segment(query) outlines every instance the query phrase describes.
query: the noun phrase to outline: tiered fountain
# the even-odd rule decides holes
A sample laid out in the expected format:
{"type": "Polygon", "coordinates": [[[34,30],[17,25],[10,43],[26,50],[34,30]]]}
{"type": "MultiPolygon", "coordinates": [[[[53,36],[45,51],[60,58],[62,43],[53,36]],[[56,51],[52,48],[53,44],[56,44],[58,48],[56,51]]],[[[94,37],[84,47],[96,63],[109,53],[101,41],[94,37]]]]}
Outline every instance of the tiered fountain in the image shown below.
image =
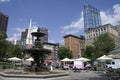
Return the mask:
{"type": "Polygon", "coordinates": [[[45,55],[50,53],[50,50],[46,49],[43,48],[41,42],[40,38],[44,36],[45,36],[45,34],[41,32],[40,33],[40,28],[38,28],[37,32],[34,32],[30,34],[34,37],[36,37],[35,41],[34,45],[35,44],[32,48],[28,49],[25,49],[24,52],[30,54],[31,54],[31,55],[34,59],[34,61],[31,66],[32,66],[30,70],[30,71],[37,72],[44,72],[48,71],[47,67],[45,67],[44,63],[45,55]]]}

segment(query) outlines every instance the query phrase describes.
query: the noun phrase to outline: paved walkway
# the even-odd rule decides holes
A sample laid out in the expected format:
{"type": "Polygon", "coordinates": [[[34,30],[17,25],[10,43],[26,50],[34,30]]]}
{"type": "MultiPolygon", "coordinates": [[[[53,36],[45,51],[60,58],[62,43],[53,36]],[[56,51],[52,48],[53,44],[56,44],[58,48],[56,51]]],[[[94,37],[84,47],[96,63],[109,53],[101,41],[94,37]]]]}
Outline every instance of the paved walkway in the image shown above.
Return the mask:
{"type": "Polygon", "coordinates": [[[70,73],[69,76],[65,77],[67,76],[63,77],[52,78],[46,79],[42,79],[36,78],[38,79],[31,78],[33,79],[28,78],[24,79],[20,78],[15,79],[17,78],[13,78],[9,79],[11,78],[5,79],[4,79],[1,77],[0,76],[0,80],[111,80],[107,78],[106,78],[102,72],[94,71],[89,71],[85,72],[87,71],[76,72],[72,71],[67,71],[70,73]]]}
{"type": "Polygon", "coordinates": [[[61,79],[56,78],[58,79],[49,79],[52,80],[111,80],[106,77],[105,76],[103,73],[104,72],[96,71],[83,71],[79,72],[69,71],[70,74],[68,78],[65,78],[65,77],[61,79]]]}
{"type": "Polygon", "coordinates": [[[85,72],[87,71],[84,71],[80,72],[71,72],[70,75],[70,80],[110,80],[106,77],[105,76],[103,73],[104,72],[93,71],[89,71],[85,72]]]}

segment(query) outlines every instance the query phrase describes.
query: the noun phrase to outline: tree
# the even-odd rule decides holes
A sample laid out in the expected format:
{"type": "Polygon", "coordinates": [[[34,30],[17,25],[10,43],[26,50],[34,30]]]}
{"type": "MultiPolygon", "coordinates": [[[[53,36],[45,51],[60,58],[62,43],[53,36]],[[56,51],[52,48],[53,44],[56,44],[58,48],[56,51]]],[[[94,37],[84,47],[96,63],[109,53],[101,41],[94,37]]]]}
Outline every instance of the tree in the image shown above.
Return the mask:
{"type": "Polygon", "coordinates": [[[114,50],[115,47],[115,43],[112,37],[107,33],[102,34],[95,39],[95,41],[94,41],[94,46],[96,51],[96,54],[98,54],[98,57],[104,55],[104,54],[107,55],[110,51],[114,50]],[[98,54],[99,53],[99,54],[98,54]]]}
{"type": "Polygon", "coordinates": [[[6,54],[7,44],[7,39],[6,41],[7,36],[4,32],[0,32],[0,60],[3,60],[5,58],[6,54]]]}
{"type": "Polygon", "coordinates": [[[22,54],[22,49],[19,45],[15,45],[11,44],[8,46],[10,46],[8,50],[9,52],[8,53],[8,57],[14,57],[15,56],[21,58],[22,56],[21,52],[22,54]]]}
{"type": "Polygon", "coordinates": [[[107,55],[110,51],[114,50],[115,46],[115,43],[113,39],[108,33],[103,33],[105,34],[102,34],[95,39],[93,43],[93,46],[89,45],[88,47],[87,45],[84,53],[83,56],[91,59],[92,60],[97,60],[95,59],[103,55],[107,55]]]}
{"type": "Polygon", "coordinates": [[[95,49],[94,46],[90,45],[86,46],[86,48],[83,54],[81,55],[84,57],[88,58],[92,60],[94,60],[95,56],[94,58],[95,49]]]}
{"type": "Polygon", "coordinates": [[[70,49],[64,46],[65,47],[59,47],[58,52],[58,58],[60,59],[64,59],[65,57],[69,58],[73,58],[73,54],[71,50],[70,52],[70,49]]]}
{"type": "Polygon", "coordinates": [[[7,36],[4,32],[0,32],[0,40],[6,40],[7,36]]]}

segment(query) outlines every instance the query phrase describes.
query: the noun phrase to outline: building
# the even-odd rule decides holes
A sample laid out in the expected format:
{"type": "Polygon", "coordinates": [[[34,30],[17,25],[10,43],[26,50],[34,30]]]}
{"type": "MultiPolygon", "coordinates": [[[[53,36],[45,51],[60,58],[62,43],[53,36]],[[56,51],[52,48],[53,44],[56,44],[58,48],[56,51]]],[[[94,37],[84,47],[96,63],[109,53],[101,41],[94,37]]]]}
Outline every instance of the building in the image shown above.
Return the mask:
{"type": "Polygon", "coordinates": [[[120,37],[120,25],[115,26],[117,27],[118,35],[119,33],[119,39],[120,37]]]}
{"type": "Polygon", "coordinates": [[[116,27],[110,24],[105,24],[107,25],[103,25],[95,28],[91,28],[85,32],[85,45],[93,45],[93,43],[96,38],[97,37],[101,34],[107,33],[113,38],[115,42],[116,48],[118,48],[120,43],[119,42],[119,37],[116,27]]]}
{"type": "Polygon", "coordinates": [[[22,41],[18,40],[16,41],[16,45],[17,45],[21,46],[21,42],[22,41]]]}
{"type": "Polygon", "coordinates": [[[27,29],[21,33],[21,47],[24,48],[26,47],[26,39],[28,31],[28,29],[27,29]]]}
{"type": "MultiPolygon", "coordinates": [[[[120,40],[120,25],[115,26],[117,27],[117,29],[119,36],[119,42],[120,40]]],[[[120,44],[119,47],[120,49],[120,44]]]]}
{"type": "Polygon", "coordinates": [[[7,29],[8,21],[9,16],[5,14],[0,12],[0,32],[2,32],[7,33],[7,29]]]}
{"type": "Polygon", "coordinates": [[[49,57],[50,60],[58,60],[57,51],[58,53],[59,44],[57,43],[52,43],[44,42],[43,44],[43,48],[51,50],[51,53],[49,57]]]}
{"type": "Polygon", "coordinates": [[[85,31],[89,29],[89,28],[93,28],[97,27],[101,25],[101,22],[100,11],[92,6],[88,4],[85,4],[84,7],[83,16],[84,14],[84,27],[85,31]]]}
{"type": "Polygon", "coordinates": [[[54,67],[57,66],[58,62],[59,63],[58,53],[56,52],[58,52],[59,44],[57,43],[52,43],[44,42],[43,44],[43,48],[51,50],[51,52],[47,57],[45,62],[48,64],[50,63],[48,62],[52,63],[52,64],[54,67]]]}
{"type": "Polygon", "coordinates": [[[48,29],[46,28],[42,28],[44,27],[40,28],[40,31],[46,34],[45,35],[44,37],[41,37],[41,41],[42,43],[47,42],[48,42],[48,29]]]}
{"type": "Polygon", "coordinates": [[[69,48],[72,52],[73,53],[73,57],[76,58],[80,57],[82,52],[84,48],[84,40],[81,38],[80,37],[69,34],[69,35],[64,36],[64,42],[65,46],[69,48]]]}
{"type": "MultiPolygon", "coordinates": [[[[85,47],[85,37],[81,35],[79,36],[81,40],[80,40],[81,52],[82,53],[84,53],[85,47]]],[[[81,56],[82,56],[82,55],[81,54],[81,56]]]]}

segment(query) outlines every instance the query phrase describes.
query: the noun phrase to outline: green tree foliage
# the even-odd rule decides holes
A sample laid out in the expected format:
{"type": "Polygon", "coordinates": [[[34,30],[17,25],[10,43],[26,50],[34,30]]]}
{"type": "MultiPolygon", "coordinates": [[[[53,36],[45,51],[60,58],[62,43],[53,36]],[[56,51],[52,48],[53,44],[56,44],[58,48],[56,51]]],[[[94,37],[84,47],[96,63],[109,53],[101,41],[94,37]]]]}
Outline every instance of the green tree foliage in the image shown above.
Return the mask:
{"type": "Polygon", "coordinates": [[[0,40],[6,40],[7,36],[4,32],[0,32],[0,40]]]}
{"type": "Polygon", "coordinates": [[[104,33],[106,34],[102,34],[96,38],[93,44],[94,46],[89,45],[91,46],[86,46],[85,52],[84,52],[83,56],[91,59],[92,60],[97,60],[95,59],[103,55],[107,55],[110,51],[114,50],[115,46],[115,41],[114,43],[113,37],[112,39],[108,33],[104,33]]]}
{"type": "Polygon", "coordinates": [[[65,57],[69,58],[73,58],[73,54],[71,50],[70,52],[70,49],[64,46],[65,47],[59,47],[58,52],[58,58],[60,59],[64,59],[65,57]]]}
{"type": "Polygon", "coordinates": [[[21,58],[22,56],[22,49],[19,45],[15,45],[11,44],[9,46],[8,53],[8,57],[17,57],[21,58]]]}
{"type": "Polygon", "coordinates": [[[7,36],[5,33],[1,32],[0,33],[0,60],[4,60],[2,59],[15,56],[18,57],[22,57],[21,52],[22,54],[22,49],[17,45],[13,45],[11,42],[6,40],[7,36]]]}
{"type": "Polygon", "coordinates": [[[7,44],[7,39],[6,41],[7,35],[5,33],[1,32],[0,33],[0,60],[3,60],[5,58],[6,54],[7,44]]]}
{"type": "Polygon", "coordinates": [[[83,54],[81,55],[84,57],[88,58],[92,60],[94,60],[95,56],[94,58],[95,49],[94,46],[89,45],[87,46],[86,47],[86,48],[83,54]]]}
{"type": "Polygon", "coordinates": [[[98,37],[97,38],[94,42],[94,44],[96,52],[99,52],[99,56],[104,55],[104,54],[107,55],[110,51],[114,50],[115,47],[115,43],[112,37],[107,33],[103,34],[98,37]]]}

